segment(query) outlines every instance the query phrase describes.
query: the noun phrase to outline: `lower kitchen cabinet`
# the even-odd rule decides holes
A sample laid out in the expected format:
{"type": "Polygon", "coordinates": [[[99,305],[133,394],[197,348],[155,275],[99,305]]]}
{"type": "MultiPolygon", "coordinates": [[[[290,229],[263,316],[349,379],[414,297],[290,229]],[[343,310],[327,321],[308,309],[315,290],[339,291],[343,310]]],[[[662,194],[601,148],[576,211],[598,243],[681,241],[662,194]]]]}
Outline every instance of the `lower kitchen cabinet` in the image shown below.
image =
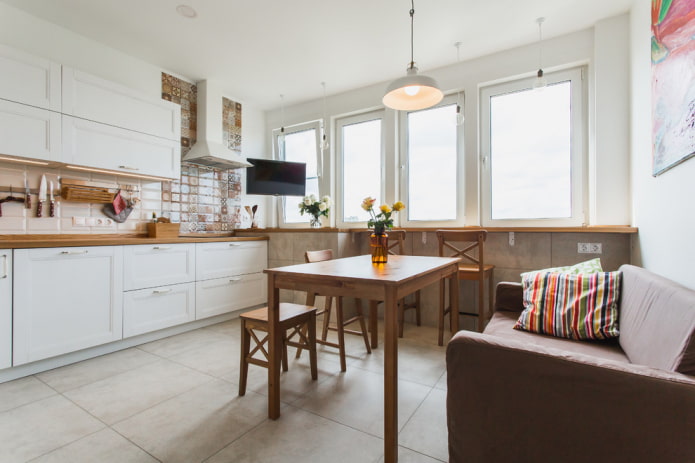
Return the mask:
{"type": "Polygon", "coordinates": [[[196,282],[196,319],[201,319],[264,303],[267,301],[267,279],[265,274],[261,273],[251,274],[220,278],[196,282]]]}
{"type": "Polygon", "coordinates": [[[195,320],[195,282],[124,292],[123,333],[124,338],[153,331],[195,320]]]}
{"type": "Polygon", "coordinates": [[[12,250],[0,250],[0,369],[9,368],[12,362],[12,250]]]}
{"type": "Polygon", "coordinates": [[[123,256],[121,246],[97,246],[36,249],[18,249],[14,251],[13,364],[15,366],[122,339],[123,256]]]}

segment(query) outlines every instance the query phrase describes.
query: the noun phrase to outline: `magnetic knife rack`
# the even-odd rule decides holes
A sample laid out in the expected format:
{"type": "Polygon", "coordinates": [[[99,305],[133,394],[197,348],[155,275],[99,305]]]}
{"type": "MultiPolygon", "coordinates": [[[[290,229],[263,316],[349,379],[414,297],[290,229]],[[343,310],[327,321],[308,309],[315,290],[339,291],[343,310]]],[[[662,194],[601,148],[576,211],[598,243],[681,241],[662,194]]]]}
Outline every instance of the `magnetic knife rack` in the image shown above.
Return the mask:
{"type": "MultiPolygon", "coordinates": [[[[58,187],[54,191],[54,199],[59,200],[77,202],[102,203],[110,203],[117,191],[121,190],[130,193],[139,193],[140,189],[139,186],[127,184],[115,185],[111,184],[105,185],[100,182],[95,182],[66,178],[62,178],[59,183],[58,187]]],[[[7,193],[21,195],[23,196],[26,192],[25,187],[4,186],[0,184],[0,193],[7,193]]],[[[39,188],[29,188],[29,195],[39,196],[39,188]]]]}

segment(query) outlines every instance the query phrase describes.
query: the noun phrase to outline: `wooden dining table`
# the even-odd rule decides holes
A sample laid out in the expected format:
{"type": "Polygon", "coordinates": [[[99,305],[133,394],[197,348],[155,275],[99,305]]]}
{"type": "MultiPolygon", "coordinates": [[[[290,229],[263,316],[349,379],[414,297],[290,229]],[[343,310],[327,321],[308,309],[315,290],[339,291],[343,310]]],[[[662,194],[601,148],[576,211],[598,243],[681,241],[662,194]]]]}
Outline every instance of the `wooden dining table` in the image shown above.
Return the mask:
{"type": "MultiPolygon", "coordinates": [[[[398,327],[397,304],[400,299],[425,287],[446,278],[451,279],[450,294],[451,307],[458,307],[458,293],[457,274],[459,258],[389,255],[387,264],[372,264],[369,254],[320,262],[265,269],[268,279],[269,359],[268,378],[268,416],[272,419],[280,418],[280,365],[282,349],[282,335],[278,325],[279,303],[279,289],[285,289],[312,292],[324,295],[352,297],[384,302],[384,460],[388,463],[396,462],[398,457],[398,327]]],[[[454,316],[452,320],[452,331],[458,331],[458,317],[454,316]]]]}

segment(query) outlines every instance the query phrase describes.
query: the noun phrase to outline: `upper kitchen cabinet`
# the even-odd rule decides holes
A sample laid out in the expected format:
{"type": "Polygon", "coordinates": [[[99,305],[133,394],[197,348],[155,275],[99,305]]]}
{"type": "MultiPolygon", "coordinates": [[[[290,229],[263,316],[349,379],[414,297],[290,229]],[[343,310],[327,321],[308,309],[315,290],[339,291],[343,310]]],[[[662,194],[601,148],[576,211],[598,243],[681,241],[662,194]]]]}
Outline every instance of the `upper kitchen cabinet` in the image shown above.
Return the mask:
{"type": "Polygon", "coordinates": [[[181,125],[180,120],[180,106],[172,102],[148,96],[118,84],[63,65],[62,72],[62,113],[72,116],[180,142],[181,125]]]}
{"type": "Polygon", "coordinates": [[[0,45],[0,98],[6,100],[33,106],[39,108],[61,111],[61,68],[60,64],[28,54],[7,46],[0,45]]]}

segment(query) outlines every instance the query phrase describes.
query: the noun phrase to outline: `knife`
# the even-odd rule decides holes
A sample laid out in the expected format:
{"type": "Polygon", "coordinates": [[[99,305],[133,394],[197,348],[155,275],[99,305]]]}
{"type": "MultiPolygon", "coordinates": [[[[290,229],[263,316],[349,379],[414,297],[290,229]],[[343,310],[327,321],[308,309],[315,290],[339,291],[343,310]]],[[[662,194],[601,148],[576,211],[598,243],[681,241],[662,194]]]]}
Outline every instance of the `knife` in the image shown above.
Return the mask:
{"type": "Polygon", "coordinates": [[[39,190],[38,199],[37,213],[37,217],[42,217],[42,211],[44,200],[45,202],[47,186],[45,174],[42,176],[39,190]]]}
{"type": "Polygon", "coordinates": [[[55,214],[55,202],[53,194],[53,183],[51,180],[49,183],[50,204],[49,202],[49,216],[54,218],[55,214]]]}
{"type": "Polygon", "coordinates": [[[27,209],[31,209],[31,196],[28,181],[25,172],[24,176],[25,190],[25,208],[27,209]]]}

